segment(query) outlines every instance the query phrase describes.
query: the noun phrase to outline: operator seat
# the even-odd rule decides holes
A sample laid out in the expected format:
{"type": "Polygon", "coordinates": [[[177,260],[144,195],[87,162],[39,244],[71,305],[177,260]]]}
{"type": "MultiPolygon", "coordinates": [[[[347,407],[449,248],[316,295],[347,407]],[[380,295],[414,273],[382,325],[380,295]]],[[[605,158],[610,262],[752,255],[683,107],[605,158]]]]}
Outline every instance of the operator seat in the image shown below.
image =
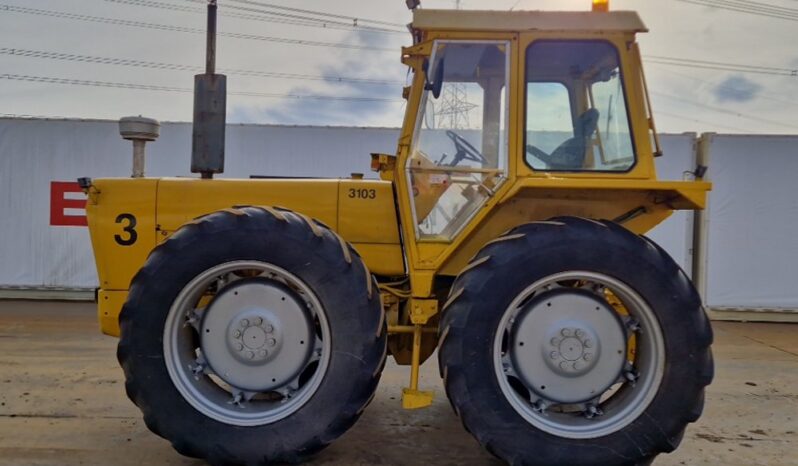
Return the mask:
{"type": "Polygon", "coordinates": [[[591,143],[592,135],[597,130],[599,117],[599,111],[593,107],[580,115],[577,120],[574,130],[575,136],[565,141],[550,154],[548,154],[534,146],[528,144],[526,148],[528,152],[547,164],[549,169],[556,170],[583,170],[587,149],[591,143]]]}

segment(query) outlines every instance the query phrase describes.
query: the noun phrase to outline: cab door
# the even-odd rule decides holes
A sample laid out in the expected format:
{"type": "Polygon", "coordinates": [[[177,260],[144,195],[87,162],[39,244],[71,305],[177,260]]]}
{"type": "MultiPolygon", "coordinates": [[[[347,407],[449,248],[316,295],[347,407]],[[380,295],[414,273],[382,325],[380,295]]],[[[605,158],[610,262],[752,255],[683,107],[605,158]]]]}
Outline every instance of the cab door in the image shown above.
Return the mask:
{"type": "Polygon", "coordinates": [[[431,54],[426,62],[426,74],[417,76],[415,85],[424,89],[416,96],[415,111],[409,109],[405,129],[414,128],[404,154],[400,154],[398,187],[406,208],[403,219],[405,237],[415,239],[408,244],[408,260],[418,269],[435,269],[440,265],[487,212],[497,193],[506,187],[511,168],[510,155],[513,144],[512,109],[514,55],[516,35],[505,34],[499,39],[457,39],[449,38],[434,40],[431,54]]]}

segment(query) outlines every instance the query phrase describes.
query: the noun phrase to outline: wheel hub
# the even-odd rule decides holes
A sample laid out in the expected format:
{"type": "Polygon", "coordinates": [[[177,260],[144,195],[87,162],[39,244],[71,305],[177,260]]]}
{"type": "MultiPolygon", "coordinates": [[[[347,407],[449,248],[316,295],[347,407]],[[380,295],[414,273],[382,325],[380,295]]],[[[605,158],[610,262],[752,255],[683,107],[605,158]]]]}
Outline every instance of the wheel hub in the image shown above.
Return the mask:
{"type": "Polygon", "coordinates": [[[543,349],[548,352],[548,357],[543,356],[550,369],[561,375],[568,376],[579,376],[587,373],[593,368],[598,360],[597,356],[600,349],[598,345],[600,341],[593,330],[586,326],[580,326],[576,325],[555,326],[547,345],[543,349]]]}
{"type": "Polygon", "coordinates": [[[242,279],[229,286],[214,298],[204,313],[200,330],[202,352],[213,372],[229,384],[239,389],[256,392],[270,391],[283,385],[295,378],[307,364],[313,347],[314,336],[307,305],[295,296],[294,292],[281,283],[262,278],[242,279]]]}
{"type": "Polygon", "coordinates": [[[280,348],[278,344],[281,338],[276,331],[273,321],[274,316],[266,310],[255,309],[242,312],[242,319],[233,318],[229,326],[230,330],[227,337],[228,345],[235,357],[242,362],[255,365],[272,359],[279,354],[280,348]]]}
{"type": "Polygon", "coordinates": [[[618,379],[626,361],[626,334],[622,322],[613,308],[597,296],[588,291],[570,288],[551,291],[540,295],[528,303],[519,314],[512,331],[511,355],[516,371],[526,386],[542,398],[560,403],[583,403],[598,397],[618,379]]]}

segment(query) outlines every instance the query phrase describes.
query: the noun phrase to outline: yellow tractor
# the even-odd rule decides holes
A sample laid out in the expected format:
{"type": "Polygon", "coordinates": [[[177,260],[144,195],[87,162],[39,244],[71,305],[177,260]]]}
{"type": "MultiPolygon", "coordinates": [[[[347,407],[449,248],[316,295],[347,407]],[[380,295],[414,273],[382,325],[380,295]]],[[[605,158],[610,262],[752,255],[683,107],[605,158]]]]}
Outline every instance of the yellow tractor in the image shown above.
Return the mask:
{"type": "MultiPolygon", "coordinates": [[[[520,465],[645,464],[678,446],[687,424],[698,419],[713,372],[711,328],[691,281],[662,248],[643,236],[677,209],[703,209],[710,184],[701,180],[705,167],[696,167],[693,181],[657,181],[653,158],[661,155],[635,35],[647,31],[636,12],[607,11],[606,1],[595,0],[592,12],[524,12],[413,10],[412,45],[402,49],[402,61],[412,73],[412,84],[403,90],[407,109],[395,154],[371,154],[371,166],[380,179],[213,179],[223,170],[225,77],[214,73],[215,1],[209,2],[208,71],[196,77],[195,124],[192,170],[198,178],[143,178],[143,155],[138,150],[133,179],[80,179],[88,198],[87,213],[99,277],[98,308],[102,332],[119,337],[118,358],[125,374],[127,393],[153,432],[169,440],[179,453],[221,464],[260,464],[303,461],[351,428],[373,397],[388,355],[410,368],[409,385],[401,394],[404,408],[422,408],[432,403],[432,393],[418,389],[419,366],[437,350],[441,378],[457,417],[487,450],[508,463],[520,465]]],[[[140,142],[155,136],[151,121],[126,121],[125,136],[140,142]]]]}

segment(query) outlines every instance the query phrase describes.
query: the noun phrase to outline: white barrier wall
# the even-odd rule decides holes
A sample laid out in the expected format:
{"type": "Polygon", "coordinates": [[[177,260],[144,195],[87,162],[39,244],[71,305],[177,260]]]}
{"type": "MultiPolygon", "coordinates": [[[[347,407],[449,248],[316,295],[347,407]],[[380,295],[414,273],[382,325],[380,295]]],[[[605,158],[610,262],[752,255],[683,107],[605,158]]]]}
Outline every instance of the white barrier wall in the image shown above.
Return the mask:
{"type": "MultiPolygon", "coordinates": [[[[131,144],[119,138],[116,122],[99,121],[0,119],[0,288],[95,288],[97,281],[88,234],[84,226],[58,226],[64,223],[81,223],[71,216],[83,213],[69,205],[69,198],[82,199],[81,193],[51,194],[54,181],[72,182],[79,177],[130,176],[131,144]]],[[[717,136],[712,147],[711,176],[716,186],[711,196],[708,280],[708,305],[715,307],[798,307],[798,287],[791,285],[798,265],[798,242],[793,239],[798,221],[798,190],[789,178],[798,171],[798,157],[793,148],[798,138],[717,136]]],[[[343,177],[357,171],[372,176],[369,170],[370,152],[394,153],[398,129],[329,127],[291,127],[256,125],[230,125],[228,131],[225,177],[247,177],[251,175],[343,177]]],[[[191,125],[186,123],[164,123],[160,140],[147,145],[147,174],[151,176],[189,176],[191,125]]],[[[650,234],[689,274],[692,260],[692,214],[679,211],[650,234]]],[[[665,156],[656,160],[661,179],[680,179],[695,166],[694,134],[666,135],[662,138],[665,156]]]]}
{"type": "MultiPolygon", "coordinates": [[[[117,122],[99,121],[0,119],[0,288],[19,287],[44,288],[96,288],[97,281],[88,232],[84,226],[60,226],[50,217],[63,209],[51,199],[51,183],[55,181],[73,182],[79,177],[125,177],[131,174],[132,144],[119,138],[117,122]]],[[[295,127],[253,125],[229,125],[227,131],[226,166],[225,177],[246,177],[253,175],[343,177],[357,171],[370,176],[370,152],[395,152],[398,129],[371,128],[295,127]]],[[[186,123],[164,123],[159,140],[147,145],[146,173],[151,176],[190,176],[191,125],[186,123]]],[[[67,198],[85,199],[81,193],[66,193],[67,198]]],[[[67,208],[64,213],[82,215],[82,211],[67,208]]]]}
{"type": "Polygon", "coordinates": [[[798,309],[798,219],[798,137],[716,135],[711,146],[708,176],[715,185],[710,199],[707,246],[707,279],[706,300],[709,307],[715,309],[731,308],[787,310],[798,309]]]}

